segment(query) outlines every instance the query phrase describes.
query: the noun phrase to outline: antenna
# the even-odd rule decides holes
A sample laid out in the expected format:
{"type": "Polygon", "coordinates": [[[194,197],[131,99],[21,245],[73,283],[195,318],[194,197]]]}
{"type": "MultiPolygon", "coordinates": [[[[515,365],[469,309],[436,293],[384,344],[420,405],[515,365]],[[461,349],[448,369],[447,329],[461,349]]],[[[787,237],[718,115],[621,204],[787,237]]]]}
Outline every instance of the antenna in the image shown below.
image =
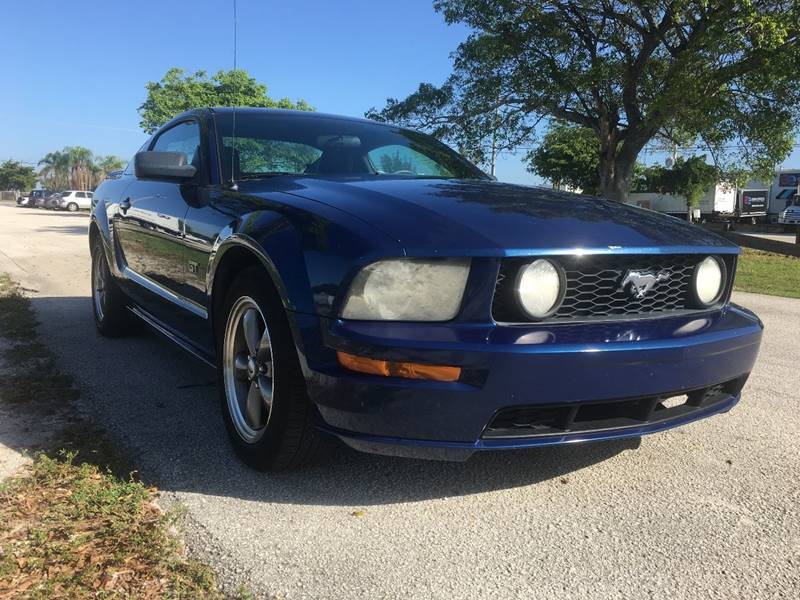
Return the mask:
{"type": "MultiPolygon", "coordinates": [[[[234,177],[235,171],[235,161],[236,125],[236,106],[234,101],[232,109],[232,127],[231,154],[230,167],[231,169],[229,185],[230,189],[237,191],[238,187],[234,177]]],[[[237,0],[233,0],[233,66],[234,76],[237,69],[237,0]]]]}

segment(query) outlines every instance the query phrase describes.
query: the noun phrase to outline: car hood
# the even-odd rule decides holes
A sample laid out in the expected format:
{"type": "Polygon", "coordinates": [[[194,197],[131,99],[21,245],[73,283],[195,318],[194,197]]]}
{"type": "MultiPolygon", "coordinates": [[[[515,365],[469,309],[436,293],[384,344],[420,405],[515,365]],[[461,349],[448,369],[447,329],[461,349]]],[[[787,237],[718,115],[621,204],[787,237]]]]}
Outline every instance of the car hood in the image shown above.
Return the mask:
{"type": "Polygon", "coordinates": [[[374,226],[399,242],[409,254],[474,254],[480,252],[497,255],[542,251],[556,252],[580,249],[598,251],[612,251],[634,248],[674,252],[680,247],[709,246],[732,247],[730,242],[703,229],[666,215],[600,198],[545,189],[486,181],[386,178],[321,178],[303,177],[271,182],[286,187],[282,191],[333,206],[374,226]]]}

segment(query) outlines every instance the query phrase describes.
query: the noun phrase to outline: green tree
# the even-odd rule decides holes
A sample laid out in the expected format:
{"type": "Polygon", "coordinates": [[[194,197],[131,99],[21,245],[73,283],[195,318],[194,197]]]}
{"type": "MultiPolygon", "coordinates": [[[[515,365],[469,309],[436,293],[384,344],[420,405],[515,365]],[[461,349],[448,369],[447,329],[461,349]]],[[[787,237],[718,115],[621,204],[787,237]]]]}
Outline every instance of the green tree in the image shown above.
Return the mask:
{"type": "Polygon", "coordinates": [[[0,190],[13,190],[17,191],[30,190],[35,186],[36,180],[36,173],[34,168],[13,160],[7,160],[0,165],[0,190]]]}
{"type": "Polygon", "coordinates": [[[550,181],[557,187],[567,186],[571,188],[580,188],[584,193],[595,194],[599,191],[600,180],[599,175],[599,144],[594,132],[586,128],[556,121],[549,129],[540,146],[527,154],[528,170],[550,181]]]}
{"type": "Polygon", "coordinates": [[[393,123],[425,131],[437,138],[448,143],[476,164],[485,165],[494,176],[494,164],[499,153],[512,150],[530,138],[535,129],[535,123],[530,123],[519,113],[498,104],[494,109],[487,112],[476,106],[470,106],[470,95],[464,95],[451,79],[440,87],[423,82],[416,91],[403,100],[389,98],[384,109],[371,108],[364,114],[368,118],[376,121],[393,123]]]}
{"type": "Polygon", "coordinates": [[[463,137],[485,141],[494,124],[511,146],[531,135],[539,118],[555,118],[593,130],[598,142],[600,190],[605,196],[625,200],[639,153],[654,137],[676,131],[707,148],[720,168],[741,164],[761,176],[789,153],[800,116],[800,89],[795,78],[800,58],[800,0],[639,0],[635,2],[612,0],[435,0],[434,6],[450,24],[461,23],[474,32],[455,50],[453,73],[441,88],[426,84],[405,100],[389,100],[384,109],[367,113],[392,122],[472,129],[463,137]],[[500,112],[499,123],[492,119],[500,112]]]}
{"type": "Polygon", "coordinates": [[[702,198],[721,178],[721,172],[717,167],[707,164],[704,158],[700,156],[694,156],[687,159],[679,157],[672,168],[667,168],[656,165],[641,168],[637,173],[633,187],[638,191],[652,191],[664,194],[670,194],[685,197],[687,204],[687,220],[691,223],[693,209],[698,206],[702,198]]]}
{"type": "Polygon", "coordinates": [[[703,196],[717,181],[719,177],[719,169],[706,163],[703,157],[695,156],[688,159],[679,158],[671,170],[672,186],[675,194],[686,198],[687,204],[687,221],[692,222],[692,209],[698,206],[703,196]]]}
{"type": "Polygon", "coordinates": [[[146,84],[147,96],[144,102],[138,109],[141,117],[140,125],[147,134],[152,133],[179,113],[194,108],[210,106],[241,106],[283,108],[301,110],[314,110],[303,100],[293,102],[287,98],[275,100],[267,96],[267,86],[258,82],[245,71],[240,69],[219,72],[209,77],[205,70],[187,74],[183,69],[170,68],[160,82],[150,82],[146,84]]]}

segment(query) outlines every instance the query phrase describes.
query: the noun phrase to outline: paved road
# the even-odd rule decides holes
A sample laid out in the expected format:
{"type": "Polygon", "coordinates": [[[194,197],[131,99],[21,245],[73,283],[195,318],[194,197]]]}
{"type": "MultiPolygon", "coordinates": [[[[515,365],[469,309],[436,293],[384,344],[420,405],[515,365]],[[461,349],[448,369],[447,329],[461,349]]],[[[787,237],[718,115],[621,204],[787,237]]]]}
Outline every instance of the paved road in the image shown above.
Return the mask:
{"type": "Polygon", "coordinates": [[[342,449],[329,463],[300,474],[260,475],[241,467],[227,446],[210,372],[151,333],[125,342],[98,338],[91,323],[86,217],[0,206],[0,270],[13,269],[33,291],[43,335],[83,385],[82,409],[105,425],[134,455],[145,477],[155,481],[168,497],[188,506],[190,542],[220,570],[227,585],[247,584],[259,594],[290,598],[693,598],[800,598],[800,368],[800,301],[742,294],[735,298],[758,312],[768,325],[761,358],[739,406],[730,414],[643,439],[638,449],[625,442],[477,456],[465,465],[372,457],[342,449]]]}

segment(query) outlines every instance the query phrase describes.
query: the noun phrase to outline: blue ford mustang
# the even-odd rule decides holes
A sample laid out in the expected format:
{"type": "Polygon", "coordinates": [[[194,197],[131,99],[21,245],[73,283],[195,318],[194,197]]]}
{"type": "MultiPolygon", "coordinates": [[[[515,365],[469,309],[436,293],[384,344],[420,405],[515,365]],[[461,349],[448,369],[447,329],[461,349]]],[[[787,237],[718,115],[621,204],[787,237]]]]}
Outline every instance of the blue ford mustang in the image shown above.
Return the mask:
{"type": "Polygon", "coordinates": [[[417,132],[362,120],[299,112],[224,108],[188,111],[162,127],[135,156],[126,170],[104,181],[96,191],[90,229],[94,315],[99,332],[109,337],[131,334],[143,321],[217,369],[224,420],[237,453],[254,468],[275,469],[299,466],[318,453],[321,439],[330,434],[359,450],[405,456],[463,460],[476,451],[641,436],[729,410],[737,402],[759,349],[763,325],[754,314],[729,302],[739,249],[721,238],[673,218],[597,198],[498,183],[438,141],[417,132]]]}

